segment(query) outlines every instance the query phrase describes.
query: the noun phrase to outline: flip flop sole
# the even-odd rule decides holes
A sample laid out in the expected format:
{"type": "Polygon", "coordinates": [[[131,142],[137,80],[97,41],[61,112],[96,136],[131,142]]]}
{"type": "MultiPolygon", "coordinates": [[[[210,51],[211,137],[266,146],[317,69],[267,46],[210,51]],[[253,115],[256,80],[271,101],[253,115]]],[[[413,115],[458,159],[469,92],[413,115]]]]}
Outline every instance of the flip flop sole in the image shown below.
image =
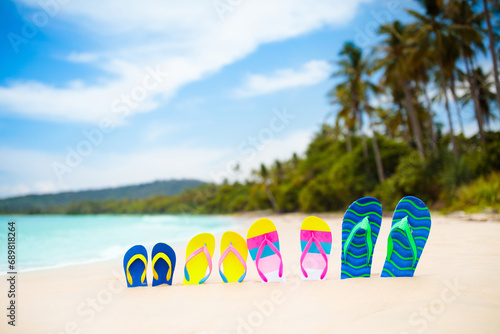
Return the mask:
{"type": "MultiPolygon", "coordinates": [[[[255,262],[260,245],[266,239],[271,242],[278,251],[280,251],[280,246],[278,232],[273,222],[269,219],[265,218],[261,218],[251,225],[247,233],[247,244],[251,257],[255,262]]],[[[259,267],[261,271],[268,280],[268,282],[285,282],[285,276],[279,277],[280,257],[267,245],[265,245],[262,252],[259,262],[259,267]]]]}
{"type": "Polygon", "coordinates": [[[393,242],[393,249],[392,254],[388,254],[380,277],[413,277],[416,268],[420,259],[430,233],[431,223],[431,217],[428,209],[424,202],[417,198],[412,196],[406,196],[398,203],[393,216],[392,226],[403,218],[407,217],[410,228],[412,230],[411,234],[415,242],[417,254],[417,258],[413,267],[413,257],[410,242],[407,236],[399,230],[394,230],[390,232],[393,242]]]}
{"type": "Polygon", "coordinates": [[[353,202],[346,211],[343,221],[342,228],[342,252],[341,279],[360,277],[369,277],[371,273],[371,269],[373,250],[376,244],[382,220],[382,206],[378,200],[372,197],[364,197],[353,202]],[[346,255],[344,260],[344,248],[352,229],[367,216],[368,218],[371,230],[371,240],[373,247],[372,254],[368,254],[368,249],[366,236],[366,232],[360,231],[355,234],[350,245],[347,250],[346,255]],[[369,261],[366,260],[369,255],[369,261]]]}
{"type": "Polygon", "coordinates": [[[147,280],[146,273],[148,257],[147,251],[145,247],[141,245],[135,245],[128,250],[124,255],[123,264],[127,286],[132,287],[147,286],[147,280]]]}
{"type": "Polygon", "coordinates": [[[153,247],[151,256],[153,269],[156,271],[158,279],[154,277],[153,278],[152,286],[156,286],[164,284],[172,285],[172,281],[176,263],[176,256],[175,252],[172,247],[165,243],[158,243],[153,247]],[[168,262],[163,258],[162,254],[167,257],[170,262],[171,266],[171,272],[169,273],[170,266],[168,262]],[[161,256],[156,261],[154,260],[157,256],[161,256]]]}
{"type": "MultiPolygon", "coordinates": [[[[189,275],[189,281],[184,277],[183,285],[194,285],[198,284],[201,279],[205,277],[208,266],[207,259],[204,253],[202,252],[193,257],[187,264],[186,268],[189,275]]],[[[201,233],[192,238],[189,242],[186,248],[186,259],[193,253],[200,248],[206,246],[212,259],[215,248],[215,238],[212,234],[208,233],[201,233]]]]}
{"type": "MultiPolygon", "coordinates": [[[[221,256],[230,245],[234,247],[238,252],[244,260],[246,262],[248,254],[248,249],[246,241],[241,235],[235,232],[228,231],[223,234],[221,241],[220,248],[221,256]]],[[[223,271],[228,283],[233,282],[237,282],[245,274],[245,270],[238,258],[230,251],[222,263],[223,271]]]]}
{"type": "MultiPolygon", "coordinates": [[[[331,253],[332,241],[331,229],[326,222],[319,218],[314,216],[305,218],[301,226],[300,237],[301,251],[303,252],[313,235],[320,244],[321,247],[327,256],[331,253]]],[[[302,265],[308,276],[307,279],[302,272],[302,280],[320,280],[324,269],[327,265],[315,242],[311,242],[310,248],[304,258],[302,265]]]]}

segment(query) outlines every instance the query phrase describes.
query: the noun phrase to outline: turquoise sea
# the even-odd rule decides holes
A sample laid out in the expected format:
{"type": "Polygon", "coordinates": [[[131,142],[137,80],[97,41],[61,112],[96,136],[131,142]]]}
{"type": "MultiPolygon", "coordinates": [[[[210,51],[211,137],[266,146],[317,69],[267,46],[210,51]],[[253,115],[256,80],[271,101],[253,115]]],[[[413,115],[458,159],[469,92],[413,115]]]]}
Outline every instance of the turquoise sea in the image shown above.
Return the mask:
{"type": "Polygon", "coordinates": [[[137,244],[142,244],[150,251],[156,242],[165,242],[174,247],[184,247],[192,236],[202,232],[219,233],[237,228],[240,222],[237,218],[217,216],[181,215],[84,215],[80,216],[58,215],[42,215],[12,216],[0,215],[0,244],[2,248],[0,252],[0,273],[7,273],[7,245],[8,221],[16,221],[16,271],[22,271],[58,267],[74,264],[86,263],[122,257],[128,248],[137,244]]]}

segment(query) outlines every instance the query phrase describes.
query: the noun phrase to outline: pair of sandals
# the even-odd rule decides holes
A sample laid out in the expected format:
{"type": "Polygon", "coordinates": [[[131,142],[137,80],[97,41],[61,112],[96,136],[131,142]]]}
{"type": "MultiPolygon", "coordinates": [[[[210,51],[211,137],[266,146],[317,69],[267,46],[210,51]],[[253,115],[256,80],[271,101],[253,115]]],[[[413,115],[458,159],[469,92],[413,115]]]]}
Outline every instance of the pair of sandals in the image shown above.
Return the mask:
{"type": "MultiPolygon", "coordinates": [[[[212,269],[212,258],[215,247],[215,237],[209,233],[201,233],[191,239],[186,248],[186,263],[184,267],[184,285],[198,284],[202,284],[207,280],[211,273],[212,269]]],[[[246,262],[248,251],[244,238],[237,233],[228,231],[222,236],[221,243],[221,257],[219,263],[219,273],[224,283],[235,282],[242,282],[246,275],[247,271],[246,262]]],[[[172,285],[172,279],[176,262],[176,255],[174,250],[166,243],[158,243],[153,248],[151,256],[152,260],[153,281],[152,286],[164,284],[172,285]]],[[[123,264],[128,287],[132,287],[147,286],[146,270],[148,263],[148,254],[146,248],[141,245],[137,245],[130,248],[126,253],[124,257],[123,264]]]]}
{"type": "MultiPolygon", "coordinates": [[[[203,284],[210,276],[212,269],[212,258],[215,247],[215,237],[209,233],[202,233],[192,238],[188,244],[186,251],[186,263],[184,267],[184,285],[203,284]]],[[[246,263],[248,251],[247,245],[243,237],[235,232],[227,231],[222,236],[220,246],[221,256],[219,260],[219,273],[224,283],[237,282],[242,282],[247,274],[247,267],[246,263]]]]}
{"type": "MultiPolygon", "coordinates": [[[[391,229],[389,234],[386,260],[380,277],[409,277],[413,276],[430,233],[431,219],[429,211],[424,203],[418,197],[408,196],[400,200],[394,212],[391,229]]],[[[382,205],[378,200],[372,197],[364,197],[353,202],[345,213],[342,226],[341,278],[370,277],[374,249],[378,236],[382,220],[382,205]]],[[[331,252],[332,244],[332,237],[330,227],[319,217],[310,216],[303,221],[300,233],[300,239],[302,254],[300,260],[301,271],[303,280],[323,280],[328,270],[328,258],[331,252]]],[[[257,270],[263,282],[282,282],[286,281],[283,275],[283,262],[279,249],[279,240],[275,225],[268,219],[264,218],[255,222],[249,229],[247,241],[252,259],[256,262],[257,270]]]]}
{"type": "MultiPolygon", "coordinates": [[[[157,243],[153,248],[151,253],[153,277],[152,287],[153,286],[164,284],[172,285],[172,280],[176,262],[176,257],[175,252],[172,247],[165,243],[157,243]]],[[[148,254],[146,248],[141,245],[135,245],[128,250],[123,258],[123,264],[128,288],[129,287],[147,286],[146,270],[148,263],[148,254]]]]}
{"type": "MultiPolygon", "coordinates": [[[[429,235],[431,226],[431,218],[428,208],[419,198],[408,196],[400,200],[394,211],[391,228],[388,239],[386,260],[380,277],[413,277],[429,235]]],[[[377,199],[370,197],[364,197],[354,202],[347,210],[343,220],[342,231],[342,253],[341,278],[364,277],[370,277],[373,252],[378,236],[382,219],[382,206],[377,199]]]]}

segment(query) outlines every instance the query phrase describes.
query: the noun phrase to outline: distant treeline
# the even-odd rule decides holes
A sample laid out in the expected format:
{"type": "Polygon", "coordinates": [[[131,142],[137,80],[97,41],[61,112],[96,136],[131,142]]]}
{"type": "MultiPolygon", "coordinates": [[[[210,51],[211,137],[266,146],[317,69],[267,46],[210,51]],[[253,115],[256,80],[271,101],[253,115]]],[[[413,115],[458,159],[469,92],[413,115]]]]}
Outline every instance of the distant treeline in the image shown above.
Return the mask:
{"type": "Polygon", "coordinates": [[[163,195],[167,196],[179,194],[184,190],[205,184],[197,180],[183,179],[181,180],[176,180],[156,181],[151,183],[111,188],[104,189],[66,192],[54,194],[34,195],[30,195],[4,199],[0,200],[0,213],[10,213],[17,212],[30,213],[53,212],[69,206],[71,204],[86,201],[100,202],[126,199],[135,200],[146,198],[156,195],[163,195]]]}

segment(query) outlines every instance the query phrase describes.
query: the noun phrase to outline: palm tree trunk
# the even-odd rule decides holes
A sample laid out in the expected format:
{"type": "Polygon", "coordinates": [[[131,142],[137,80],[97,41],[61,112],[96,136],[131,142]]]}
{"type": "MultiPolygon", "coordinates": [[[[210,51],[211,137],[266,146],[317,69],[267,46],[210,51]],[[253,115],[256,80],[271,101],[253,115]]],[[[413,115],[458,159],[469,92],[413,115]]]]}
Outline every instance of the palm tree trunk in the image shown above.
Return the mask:
{"type": "Polygon", "coordinates": [[[483,145],[485,144],[485,140],[483,120],[480,109],[479,99],[478,95],[478,91],[475,78],[474,77],[471,68],[473,65],[471,59],[464,58],[465,65],[471,91],[471,94],[473,99],[474,107],[476,118],[478,125],[478,130],[480,135],[480,139],[483,145]],[[468,64],[470,60],[470,65],[468,64]]]}
{"type": "Polygon", "coordinates": [[[358,107],[357,106],[357,98],[356,98],[352,101],[355,105],[354,110],[354,114],[357,121],[357,124],[361,133],[362,145],[363,157],[364,161],[365,169],[368,173],[369,169],[368,158],[368,153],[366,141],[366,137],[362,129],[362,123],[361,114],[358,107]]]}
{"type": "Polygon", "coordinates": [[[462,134],[464,134],[464,127],[461,113],[461,109],[458,102],[458,98],[455,91],[453,84],[454,83],[450,83],[450,89],[452,93],[455,104],[455,107],[456,111],[459,121],[460,129],[462,134]]]}
{"type": "Polygon", "coordinates": [[[421,136],[421,131],[420,126],[414,107],[413,103],[413,99],[408,79],[407,81],[406,79],[403,86],[405,95],[408,115],[409,116],[415,139],[418,151],[421,158],[424,158],[424,153],[421,136]]]}
{"type": "Polygon", "coordinates": [[[369,172],[368,153],[367,145],[366,140],[366,136],[362,130],[361,129],[361,120],[359,125],[361,133],[362,147],[363,154],[364,166],[366,171],[369,172]]]}
{"type": "Polygon", "coordinates": [[[371,119],[370,121],[370,128],[372,128],[373,135],[372,142],[374,153],[377,170],[378,175],[380,183],[384,182],[385,179],[382,161],[379,149],[377,138],[376,139],[377,134],[375,130],[373,130],[373,125],[371,119]]]}
{"type": "Polygon", "coordinates": [[[409,146],[411,145],[411,138],[409,129],[409,125],[408,120],[405,114],[405,113],[402,112],[403,108],[401,104],[398,104],[398,111],[401,116],[402,124],[404,129],[403,130],[403,135],[404,139],[409,146]]]}
{"type": "Polygon", "coordinates": [[[347,152],[350,153],[352,152],[352,138],[350,129],[348,129],[346,137],[346,142],[347,152]]]}
{"type": "Polygon", "coordinates": [[[496,98],[498,107],[500,108],[500,89],[499,76],[496,52],[495,50],[494,37],[490,18],[488,5],[486,0],[483,0],[485,19],[487,24],[489,41],[489,46],[492,57],[494,77],[496,90],[496,98]]]}
{"type": "Polygon", "coordinates": [[[434,126],[432,111],[432,107],[431,109],[432,104],[429,96],[427,90],[426,84],[424,82],[424,87],[421,89],[423,90],[426,103],[426,108],[428,116],[429,127],[431,134],[432,143],[432,147],[433,151],[437,151],[437,138],[434,126]]]}
{"type": "Polygon", "coordinates": [[[440,73],[441,88],[444,96],[445,102],[445,108],[447,112],[448,123],[449,123],[450,138],[452,146],[452,150],[455,157],[458,157],[458,153],[455,140],[453,127],[451,114],[449,104],[447,93],[446,82],[444,74],[444,70],[442,62],[440,57],[438,57],[438,62],[440,73]]]}
{"type": "Polygon", "coordinates": [[[366,135],[362,132],[361,131],[362,146],[363,154],[365,169],[367,171],[369,171],[368,156],[368,152],[366,140],[366,135]]]}
{"type": "Polygon", "coordinates": [[[279,208],[275,199],[270,189],[269,185],[265,184],[265,190],[268,197],[275,213],[280,213],[279,208]]]}

